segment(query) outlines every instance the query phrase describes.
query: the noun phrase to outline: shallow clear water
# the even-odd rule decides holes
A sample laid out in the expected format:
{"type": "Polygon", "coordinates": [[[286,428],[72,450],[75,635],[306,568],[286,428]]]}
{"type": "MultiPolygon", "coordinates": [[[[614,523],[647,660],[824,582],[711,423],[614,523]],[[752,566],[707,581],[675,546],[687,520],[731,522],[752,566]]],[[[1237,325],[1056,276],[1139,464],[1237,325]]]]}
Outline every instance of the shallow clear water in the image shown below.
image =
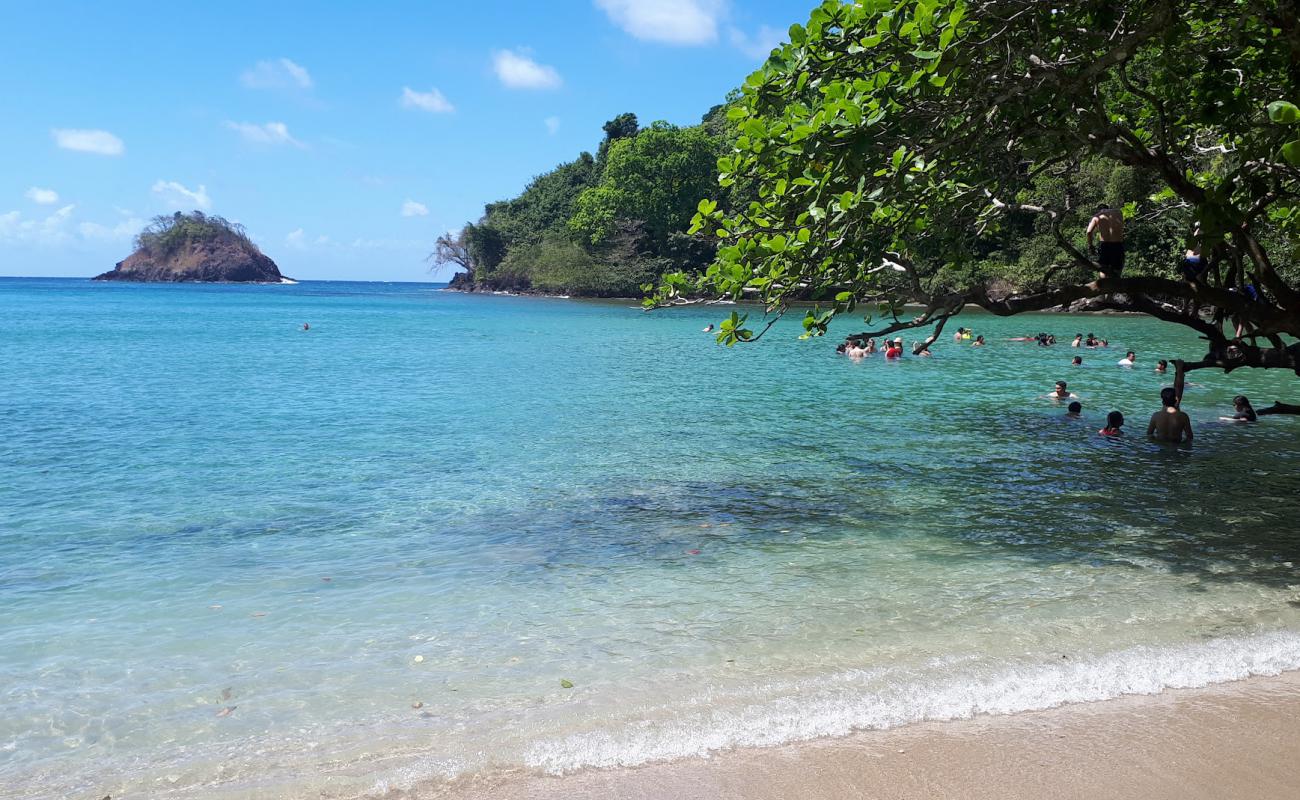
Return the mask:
{"type": "Polygon", "coordinates": [[[1234,393],[1296,401],[1293,375],[1196,373],[1185,404],[1199,430],[1192,450],[1151,445],[1140,437],[1163,379],[1150,371],[1155,358],[1198,355],[1193,336],[1144,319],[1050,316],[964,319],[993,340],[1040,330],[1108,336],[1110,350],[1079,351],[997,341],[981,351],[942,340],[933,359],[849,361],[833,354],[835,339],[799,343],[793,321],[754,346],[720,349],[699,328],[730,310],[693,309],[647,315],[622,303],[459,295],[417,285],[178,286],[0,279],[0,797],[137,795],[155,797],[349,796],[513,768],[556,771],[624,764],[984,712],[1001,713],[1300,668],[1299,419],[1270,418],[1252,427],[1215,423],[1234,393]],[[1088,420],[1070,423],[1043,395],[1059,377],[1083,396],[1088,420]],[[1095,435],[1111,407],[1130,414],[1130,437],[1111,441],[1095,435]],[[1125,348],[1139,350],[1139,369],[1115,367],[1125,348]]]}

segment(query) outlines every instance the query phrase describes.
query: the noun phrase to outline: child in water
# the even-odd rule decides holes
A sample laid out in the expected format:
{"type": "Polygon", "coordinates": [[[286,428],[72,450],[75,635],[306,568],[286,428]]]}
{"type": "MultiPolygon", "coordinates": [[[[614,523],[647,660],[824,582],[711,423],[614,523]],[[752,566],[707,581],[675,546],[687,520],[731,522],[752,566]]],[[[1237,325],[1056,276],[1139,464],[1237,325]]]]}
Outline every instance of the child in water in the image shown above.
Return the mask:
{"type": "Polygon", "coordinates": [[[1121,412],[1117,411],[1113,411],[1108,414],[1106,426],[1098,432],[1100,435],[1109,437],[1118,436],[1122,434],[1121,428],[1124,423],[1124,418],[1121,412]]]}

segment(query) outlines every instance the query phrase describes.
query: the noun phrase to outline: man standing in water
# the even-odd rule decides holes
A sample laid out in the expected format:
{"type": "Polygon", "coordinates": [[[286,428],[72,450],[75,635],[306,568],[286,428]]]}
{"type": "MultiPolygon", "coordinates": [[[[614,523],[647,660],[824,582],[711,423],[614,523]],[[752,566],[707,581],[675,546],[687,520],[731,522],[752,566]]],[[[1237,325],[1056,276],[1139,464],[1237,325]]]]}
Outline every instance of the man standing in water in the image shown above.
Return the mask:
{"type": "Polygon", "coordinates": [[[1096,256],[1102,278],[1120,277],[1125,261],[1124,224],[1122,212],[1103,203],[1097,210],[1086,229],[1088,251],[1091,255],[1094,251],[1094,235],[1100,236],[1100,242],[1096,247],[1096,256]]]}
{"type": "Polygon", "coordinates": [[[1161,390],[1161,399],[1164,409],[1152,415],[1146,435],[1158,441],[1173,443],[1192,443],[1193,433],[1188,415],[1179,409],[1176,391],[1170,387],[1161,390]]]}

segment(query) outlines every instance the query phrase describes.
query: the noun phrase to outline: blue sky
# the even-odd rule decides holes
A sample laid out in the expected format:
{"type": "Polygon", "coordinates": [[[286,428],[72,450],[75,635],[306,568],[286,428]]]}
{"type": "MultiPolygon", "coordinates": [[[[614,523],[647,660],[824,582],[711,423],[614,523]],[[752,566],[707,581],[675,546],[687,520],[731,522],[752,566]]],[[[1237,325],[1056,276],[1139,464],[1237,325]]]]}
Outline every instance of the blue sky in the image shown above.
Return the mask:
{"type": "Polygon", "coordinates": [[[484,203],[514,195],[533,176],[598,145],[603,121],[629,110],[642,120],[692,124],[756,67],[792,22],[804,22],[814,0],[551,0],[547,2],[205,3],[10,3],[0,30],[0,276],[89,276],[105,270],[130,253],[130,240],[151,215],[196,208],[241,222],[288,276],[311,279],[429,280],[425,257],[437,235],[481,214],[484,203]]]}

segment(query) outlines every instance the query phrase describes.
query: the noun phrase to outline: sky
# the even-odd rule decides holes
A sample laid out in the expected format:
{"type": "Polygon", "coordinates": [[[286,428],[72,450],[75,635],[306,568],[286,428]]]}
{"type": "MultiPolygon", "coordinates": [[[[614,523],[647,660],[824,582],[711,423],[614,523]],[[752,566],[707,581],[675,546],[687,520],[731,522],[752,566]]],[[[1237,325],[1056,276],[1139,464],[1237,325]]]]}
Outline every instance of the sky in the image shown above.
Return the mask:
{"type": "Polygon", "coordinates": [[[0,31],[0,276],[92,276],[130,255],[132,239],[152,216],[196,209],[239,222],[287,276],[303,279],[416,281],[447,279],[449,272],[431,273],[425,259],[438,235],[480,217],[484,203],[515,196],[531,178],[598,146],[603,122],[630,110],[641,120],[691,125],[758,66],[793,22],[804,22],[816,0],[501,0],[491,2],[65,3],[7,3],[0,31]]]}

